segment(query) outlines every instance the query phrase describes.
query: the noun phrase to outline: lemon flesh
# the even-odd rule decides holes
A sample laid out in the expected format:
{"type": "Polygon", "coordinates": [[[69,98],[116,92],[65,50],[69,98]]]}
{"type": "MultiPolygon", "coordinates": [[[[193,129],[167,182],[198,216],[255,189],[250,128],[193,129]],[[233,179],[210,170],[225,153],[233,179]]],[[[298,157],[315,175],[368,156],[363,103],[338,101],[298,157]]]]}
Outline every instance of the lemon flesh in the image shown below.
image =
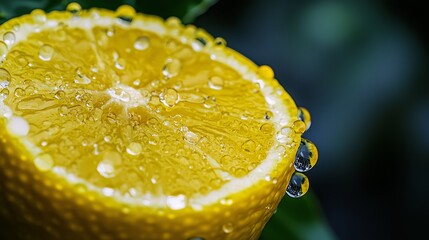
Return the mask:
{"type": "Polygon", "coordinates": [[[226,47],[221,39],[214,39],[204,31],[193,26],[182,26],[177,19],[171,18],[165,22],[157,17],[132,14],[131,19],[118,18],[118,13],[100,9],[78,12],[54,12],[47,14],[37,10],[32,13],[12,20],[0,27],[0,33],[3,37],[0,68],[0,125],[1,131],[0,186],[2,215],[18,228],[22,238],[45,239],[75,239],[79,237],[86,239],[190,239],[197,237],[208,239],[257,239],[283,195],[293,170],[292,163],[302,132],[292,130],[298,114],[294,102],[273,77],[272,69],[265,66],[259,68],[240,54],[226,47]]]}

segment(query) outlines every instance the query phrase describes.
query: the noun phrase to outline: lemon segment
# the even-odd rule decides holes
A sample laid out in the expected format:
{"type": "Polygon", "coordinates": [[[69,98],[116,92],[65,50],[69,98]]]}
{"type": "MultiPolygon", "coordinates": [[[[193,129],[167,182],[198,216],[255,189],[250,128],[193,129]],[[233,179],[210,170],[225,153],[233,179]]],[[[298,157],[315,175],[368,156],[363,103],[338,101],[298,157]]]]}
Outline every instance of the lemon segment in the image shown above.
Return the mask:
{"type": "Polygon", "coordinates": [[[157,17],[137,14],[128,6],[122,6],[116,12],[100,9],[83,10],[73,4],[67,12],[52,12],[47,14],[39,10],[9,21],[0,27],[0,35],[6,41],[0,41],[0,122],[0,192],[1,214],[10,221],[16,221],[19,234],[36,239],[57,239],[65,233],[71,239],[189,239],[196,237],[207,239],[257,239],[284,194],[293,170],[293,161],[300,142],[302,132],[294,130],[299,122],[296,104],[274,78],[273,70],[267,66],[258,67],[244,56],[226,47],[222,39],[215,39],[204,31],[191,25],[183,26],[175,17],[165,21],[157,17]]]}

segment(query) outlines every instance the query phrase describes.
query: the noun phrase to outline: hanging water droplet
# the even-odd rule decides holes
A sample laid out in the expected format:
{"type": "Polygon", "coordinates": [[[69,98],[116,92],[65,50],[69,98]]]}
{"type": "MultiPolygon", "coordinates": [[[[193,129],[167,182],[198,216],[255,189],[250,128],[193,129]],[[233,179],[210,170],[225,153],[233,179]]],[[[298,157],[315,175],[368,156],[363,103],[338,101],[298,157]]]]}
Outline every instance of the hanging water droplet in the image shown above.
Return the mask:
{"type": "Polygon", "coordinates": [[[34,159],[34,163],[37,168],[41,171],[47,171],[51,169],[54,165],[54,161],[51,155],[49,154],[41,154],[34,159]]]}
{"type": "Polygon", "coordinates": [[[0,89],[4,89],[8,87],[10,83],[11,77],[11,76],[8,70],[4,69],[5,68],[0,68],[0,89]]]}
{"type": "Polygon", "coordinates": [[[227,223],[222,226],[222,230],[226,233],[231,233],[233,231],[233,227],[232,223],[227,223]]]}
{"type": "Polygon", "coordinates": [[[221,90],[223,88],[224,84],[224,82],[222,78],[218,76],[214,76],[210,78],[209,77],[208,86],[211,88],[217,90],[221,90]]]}
{"type": "Polygon", "coordinates": [[[66,97],[66,93],[62,90],[58,90],[55,94],[54,97],[59,100],[64,99],[66,97]]]}
{"type": "Polygon", "coordinates": [[[258,74],[263,77],[269,79],[274,78],[274,72],[271,67],[270,67],[266,65],[263,65],[258,68],[258,74]]]}
{"type": "Polygon", "coordinates": [[[172,59],[168,59],[162,70],[162,74],[167,78],[171,78],[178,75],[181,70],[181,64],[180,60],[174,58],[172,59]]]}
{"type": "Polygon", "coordinates": [[[5,42],[1,41],[0,42],[0,62],[6,57],[8,50],[7,44],[5,42]]]}
{"type": "Polygon", "coordinates": [[[255,151],[256,147],[256,143],[252,140],[248,140],[244,142],[241,147],[243,150],[250,153],[255,151]]]}
{"type": "Polygon", "coordinates": [[[118,152],[114,151],[108,151],[102,154],[102,159],[99,163],[97,167],[97,171],[98,171],[100,175],[106,178],[112,178],[116,176],[118,172],[118,168],[121,166],[122,162],[122,158],[120,154],[118,152]]]}
{"type": "Polygon", "coordinates": [[[306,127],[306,131],[307,130],[310,128],[311,124],[311,116],[309,112],[306,108],[302,107],[301,106],[298,110],[298,118],[305,123],[306,127]]]}
{"type": "Polygon", "coordinates": [[[177,91],[173,89],[169,88],[168,89],[164,89],[159,96],[159,100],[166,106],[169,107],[173,107],[180,101],[180,97],[177,91]]]}
{"type": "Polygon", "coordinates": [[[138,36],[134,43],[134,48],[137,50],[142,51],[148,48],[150,44],[150,39],[146,36],[140,36],[139,38],[138,36]]]}
{"type": "Polygon", "coordinates": [[[50,61],[54,53],[54,51],[53,47],[47,44],[44,44],[39,50],[39,58],[44,61],[50,61]]]}
{"type": "Polygon", "coordinates": [[[143,150],[143,148],[141,144],[137,142],[131,142],[126,149],[127,153],[131,155],[139,155],[143,150]]]}
{"type": "Polygon", "coordinates": [[[3,39],[5,43],[9,46],[15,43],[16,38],[14,33],[9,31],[9,32],[4,33],[3,35],[3,39]]]}
{"type": "Polygon", "coordinates": [[[293,129],[295,133],[300,134],[304,133],[306,129],[306,125],[303,121],[299,120],[298,120],[293,123],[292,128],[293,129]]]}
{"type": "Polygon", "coordinates": [[[117,18],[121,21],[119,22],[127,24],[131,23],[136,14],[136,13],[135,9],[131,6],[127,5],[122,5],[116,10],[116,14],[117,18]]]}
{"type": "Polygon", "coordinates": [[[40,9],[36,9],[31,12],[31,14],[33,19],[36,24],[44,24],[42,23],[46,22],[46,15],[44,11],[40,9]]]}
{"type": "Polygon", "coordinates": [[[71,2],[73,3],[69,3],[66,8],[67,11],[76,16],[79,15],[82,8],[81,9],[81,5],[75,2],[71,2]]]}
{"type": "Polygon", "coordinates": [[[315,145],[310,141],[306,139],[301,139],[301,142],[296,155],[294,165],[295,169],[300,172],[305,172],[309,170],[314,167],[314,166],[317,162],[318,158],[318,151],[315,145]]]}
{"type": "Polygon", "coordinates": [[[308,191],[309,187],[309,182],[307,177],[303,174],[299,172],[294,172],[291,178],[288,186],[286,192],[289,196],[293,198],[297,198],[302,196],[308,191]]]}
{"type": "Polygon", "coordinates": [[[185,208],[187,205],[187,200],[186,196],[182,194],[177,194],[179,195],[167,196],[167,206],[173,210],[179,210],[185,208]]]}

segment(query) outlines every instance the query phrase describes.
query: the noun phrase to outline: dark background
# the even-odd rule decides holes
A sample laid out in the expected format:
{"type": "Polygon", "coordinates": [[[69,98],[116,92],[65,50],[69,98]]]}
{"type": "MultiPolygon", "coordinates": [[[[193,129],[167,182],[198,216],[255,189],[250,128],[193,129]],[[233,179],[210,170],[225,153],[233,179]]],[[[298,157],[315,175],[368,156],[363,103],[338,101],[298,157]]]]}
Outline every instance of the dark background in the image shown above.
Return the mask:
{"type": "Polygon", "coordinates": [[[406,235],[407,239],[425,232],[429,188],[426,173],[429,166],[429,106],[428,43],[427,26],[428,16],[424,1],[387,1],[315,0],[311,1],[295,0],[221,0],[193,23],[214,35],[224,37],[229,45],[257,63],[270,65],[274,70],[277,78],[300,106],[308,108],[312,116],[312,128],[304,135],[317,144],[319,151],[319,161],[316,167],[308,173],[312,190],[318,197],[329,224],[339,239],[390,239],[406,235]]]}

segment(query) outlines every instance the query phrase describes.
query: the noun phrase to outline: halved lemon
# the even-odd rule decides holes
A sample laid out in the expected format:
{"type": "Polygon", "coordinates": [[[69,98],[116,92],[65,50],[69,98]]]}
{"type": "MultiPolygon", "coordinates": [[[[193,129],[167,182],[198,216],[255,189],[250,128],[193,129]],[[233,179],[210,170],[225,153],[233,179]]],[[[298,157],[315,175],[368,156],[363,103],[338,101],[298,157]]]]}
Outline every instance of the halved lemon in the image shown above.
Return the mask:
{"type": "Polygon", "coordinates": [[[102,9],[81,10],[78,4],[70,4],[67,11],[44,13],[41,9],[11,20],[0,27],[0,98],[0,207],[2,217],[12,224],[18,237],[28,239],[257,239],[285,192],[294,169],[295,156],[301,143],[301,135],[306,128],[292,99],[275,79],[272,69],[267,66],[260,67],[225,45],[225,40],[211,36],[203,30],[191,25],[183,26],[177,18],[170,18],[165,21],[158,17],[138,14],[130,6],[122,6],[115,12],[102,9]]]}

